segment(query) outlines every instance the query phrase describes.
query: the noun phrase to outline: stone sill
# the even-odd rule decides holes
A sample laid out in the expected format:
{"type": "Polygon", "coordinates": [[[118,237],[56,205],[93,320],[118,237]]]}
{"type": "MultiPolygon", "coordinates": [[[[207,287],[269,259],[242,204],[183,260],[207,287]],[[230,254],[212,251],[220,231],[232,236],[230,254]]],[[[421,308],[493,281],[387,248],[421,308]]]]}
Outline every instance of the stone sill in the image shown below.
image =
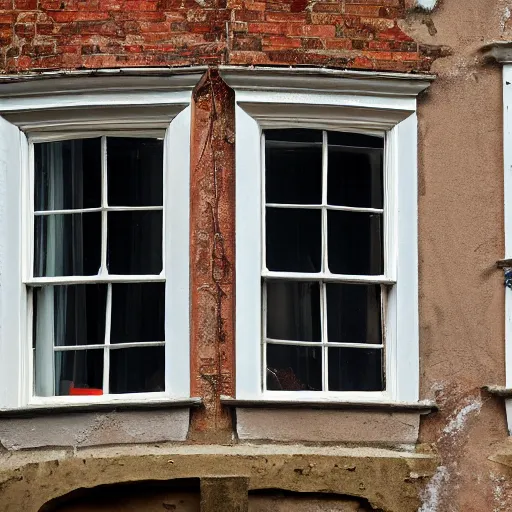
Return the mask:
{"type": "Polygon", "coordinates": [[[494,385],[486,385],[488,386],[483,386],[482,389],[493,395],[504,398],[512,398],[512,388],[508,388],[504,386],[494,385]]]}
{"type": "Polygon", "coordinates": [[[166,399],[139,401],[141,402],[127,401],[121,400],[113,402],[55,404],[35,405],[13,409],[0,409],[0,419],[21,418],[29,418],[49,415],[100,412],[130,411],[158,410],[200,407],[203,403],[201,398],[176,399],[174,400],[166,399]]]}
{"type": "Polygon", "coordinates": [[[380,402],[358,401],[336,401],[314,400],[309,399],[297,401],[293,400],[263,399],[238,399],[225,396],[221,396],[221,402],[225,407],[244,408],[253,408],[306,409],[345,410],[357,410],[387,412],[417,412],[421,414],[428,414],[432,412],[436,412],[438,408],[434,401],[426,400],[415,402],[380,402]]]}

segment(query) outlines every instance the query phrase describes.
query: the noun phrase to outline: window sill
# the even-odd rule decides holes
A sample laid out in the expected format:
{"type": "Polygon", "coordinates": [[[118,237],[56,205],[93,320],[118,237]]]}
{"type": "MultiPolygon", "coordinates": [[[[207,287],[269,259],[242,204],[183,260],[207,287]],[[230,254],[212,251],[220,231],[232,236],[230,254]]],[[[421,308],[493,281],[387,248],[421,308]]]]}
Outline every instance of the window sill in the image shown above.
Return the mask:
{"type": "Polygon", "coordinates": [[[494,385],[487,385],[489,386],[484,386],[481,388],[489,393],[489,394],[504,398],[512,398],[512,388],[508,388],[504,386],[494,385]]]}
{"type": "Polygon", "coordinates": [[[308,399],[294,400],[272,399],[238,399],[225,396],[221,396],[221,402],[225,407],[246,408],[276,408],[287,409],[291,408],[314,409],[347,410],[381,411],[386,412],[417,412],[421,414],[428,414],[432,412],[436,412],[438,408],[435,402],[427,400],[416,402],[384,402],[355,400],[351,401],[318,400],[308,399]]]}
{"type": "Polygon", "coordinates": [[[86,403],[80,403],[32,405],[13,409],[0,409],[0,419],[19,418],[27,418],[46,415],[65,414],[83,412],[101,412],[151,410],[155,410],[198,407],[202,405],[202,400],[199,398],[188,398],[186,399],[161,399],[140,401],[136,402],[131,400],[122,400],[106,402],[86,403]]]}
{"type": "Polygon", "coordinates": [[[237,432],[239,439],[243,442],[259,442],[270,439],[274,441],[299,443],[308,442],[317,442],[393,445],[413,445],[417,443],[421,416],[437,409],[434,403],[428,402],[405,403],[401,402],[388,402],[357,398],[351,400],[302,398],[298,400],[280,398],[248,399],[231,399],[227,397],[220,397],[224,406],[235,408],[237,432]]]}

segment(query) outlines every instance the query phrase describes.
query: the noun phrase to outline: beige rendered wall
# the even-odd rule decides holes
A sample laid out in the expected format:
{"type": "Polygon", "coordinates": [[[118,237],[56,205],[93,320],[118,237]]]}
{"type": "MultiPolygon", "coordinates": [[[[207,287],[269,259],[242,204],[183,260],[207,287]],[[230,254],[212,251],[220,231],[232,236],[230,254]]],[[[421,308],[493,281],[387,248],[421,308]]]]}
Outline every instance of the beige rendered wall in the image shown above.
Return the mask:
{"type": "Polygon", "coordinates": [[[441,458],[441,464],[423,496],[423,512],[460,511],[512,511],[512,475],[506,467],[489,460],[507,441],[506,419],[503,402],[482,392],[480,387],[490,384],[504,384],[504,297],[503,272],[496,269],[495,261],[504,257],[503,212],[502,109],[501,67],[483,60],[481,50],[485,43],[512,37],[511,2],[500,0],[445,0],[431,13],[412,13],[403,25],[406,32],[425,44],[442,45],[450,55],[436,60],[431,70],[438,77],[419,102],[419,240],[421,396],[436,399],[440,407],[439,413],[422,418],[419,441],[434,445],[441,458]]]}

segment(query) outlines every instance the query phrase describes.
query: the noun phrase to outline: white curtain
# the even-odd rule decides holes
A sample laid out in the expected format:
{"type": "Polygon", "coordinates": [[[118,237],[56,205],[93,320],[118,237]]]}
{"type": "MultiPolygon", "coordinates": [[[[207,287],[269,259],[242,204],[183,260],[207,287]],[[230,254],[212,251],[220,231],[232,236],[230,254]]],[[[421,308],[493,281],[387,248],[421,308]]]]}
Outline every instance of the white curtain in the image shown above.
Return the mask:
{"type": "MultiPolygon", "coordinates": [[[[55,343],[55,336],[63,329],[62,325],[55,325],[55,289],[51,285],[35,291],[37,298],[35,363],[36,379],[36,395],[41,396],[53,396],[55,392],[55,365],[53,348],[55,343]]],[[[40,156],[43,160],[36,168],[36,172],[42,172],[43,176],[38,180],[42,188],[41,195],[47,195],[45,202],[48,209],[56,209],[63,204],[63,173],[62,142],[43,144],[40,156]],[[45,190],[45,180],[48,188],[45,190]]],[[[62,234],[62,216],[37,217],[34,222],[42,223],[39,233],[39,239],[35,240],[38,259],[36,263],[39,275],[48,277],[58,275],[58,271],[63,265],[63,251],[56,251],[57,234],[62,234]]],[[[62,324],[63,314],[60,318],[62,324]]]]}

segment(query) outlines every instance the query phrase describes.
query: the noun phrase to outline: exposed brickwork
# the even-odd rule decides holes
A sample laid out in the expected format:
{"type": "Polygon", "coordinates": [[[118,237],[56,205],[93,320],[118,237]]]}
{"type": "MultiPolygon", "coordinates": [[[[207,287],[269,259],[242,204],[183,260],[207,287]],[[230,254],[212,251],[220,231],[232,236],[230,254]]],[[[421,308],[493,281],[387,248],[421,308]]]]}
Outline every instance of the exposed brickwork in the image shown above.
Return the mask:
{"type": "Polygon", "coordinates": [[[231,422],[229,411],[222,408],[219,395],[234,395],[235,356],[234,351],[235,323],[235,215],[234,98],[234,93],[223,81],[216,70],[209,70],[203,77],[193,92],[191,140],[191,188],[190,211],[191,243],[190,251],[191,273],[191,394],[203,398],[205,408],[193,412],[191,430],[193,440],[231,440],[231,422]]]}
{"type": "Polygon", "coordinates": [[[265,2],[249,1],[232,1],[229,62],[235,64],[285,65],[289,64],[310,65],[320,65],[333,67],[400,71],[415,71],[428,70],[432,58],[421,51],[416,43],[397,26],[398,20],[406,14],[403,0],[346,0],[340,1],[282,0],[265,2]]]}
{"type": "Polygon", "coordinates": [[[405,0],[269,0],[265,1],[243,0],[0,0],[0,72],[14,73],[31,70],[67,69],[143,66],[183,66],[197,64],[213,64],[318,65],[334,67],[399,71],[426,71],[436,54],[420,46],[398,27],[398,21],[405,16],[405,0]]]}

